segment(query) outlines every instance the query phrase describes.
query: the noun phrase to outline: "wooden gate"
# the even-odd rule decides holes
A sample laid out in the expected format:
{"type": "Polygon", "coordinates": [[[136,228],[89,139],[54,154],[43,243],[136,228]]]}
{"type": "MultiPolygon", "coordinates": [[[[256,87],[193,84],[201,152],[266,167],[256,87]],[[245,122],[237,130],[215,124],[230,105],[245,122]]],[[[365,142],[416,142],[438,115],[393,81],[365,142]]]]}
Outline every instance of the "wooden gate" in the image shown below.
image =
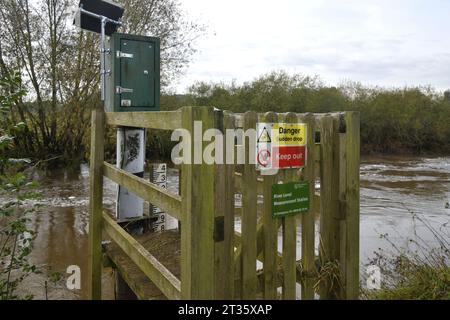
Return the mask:
{"type": "MultiPolygon", "coordinates": [[[[93,110],[91,139],[90,196],[90,292],[93,299],[101,299],[102,230],[152,283],[169,299],[315,299],[357,299],[359,294],[359,112],[346,112],[326,114],[266,113],[247,112],[243,114],[236,114],[209,107],[185,107],[176,111],[160,112],[105,113],[101,110],[93,110]],[[228,159],[234,158],[234,162],[181,164],[181,193],[177,195],[104,162],[104,135],[105,125],[149,128],[167,130],[185,129],[193,134],[196,121],[202,121],[202,131],[212,128],[218,129],[218,134],[228,129],[255,129],[257,122],[307,123],[307,142],[308,156],[307,165],[302,169],[283,169],[276,175],[260,176],[254,165],[248,162],[250,144],[245,137],[241,144],[234,145],[233,158],[225,143],[215,143],[216,149],[222,147],[228,159]],[[179,274],[171,270],[141,243],[130,235],[103,209],[103,176],[107,177],[160,208],[181,221],[180,251],[174,253],[174,259],[179,262],[179,274]],[[273,184],[293,181],[310,181],[310,211],[296,216],[277,219],[272,218],[271,192],[273,184]],[[246,160],[243,165],[238,165],[235,158],[242,153],[246,160]]],[[[140,298],[147,298],[130,277],[126,274],[125,279],[140,298]]],[[[210,142],[193,142],[191,146],[192,156],[196,143],[200,143],[202,152],[210,142]]],[[[126,268],[116,266],[121,273],[127,273],[126,268]]]]}

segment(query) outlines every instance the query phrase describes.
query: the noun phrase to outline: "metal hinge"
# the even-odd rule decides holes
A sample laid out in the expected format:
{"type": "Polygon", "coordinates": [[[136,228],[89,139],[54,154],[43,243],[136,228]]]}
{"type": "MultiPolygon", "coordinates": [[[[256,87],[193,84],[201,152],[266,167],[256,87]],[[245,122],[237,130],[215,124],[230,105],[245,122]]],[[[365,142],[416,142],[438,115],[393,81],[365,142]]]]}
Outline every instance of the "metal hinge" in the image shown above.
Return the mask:
{"type": "Polygon", "coordinates": [[[121,52],[122,51],[117,51],[116,53],[116,57],[120,59],[121,58],[129,58],[131,59],[135,56],[133,54],[121,52]]]}
{"type": "Polygon", "coordinates": [[[119,87],[121,86],[116,86],[116,94],[129,93],[133,93],[133,89],[125,88],[119,87]]]}

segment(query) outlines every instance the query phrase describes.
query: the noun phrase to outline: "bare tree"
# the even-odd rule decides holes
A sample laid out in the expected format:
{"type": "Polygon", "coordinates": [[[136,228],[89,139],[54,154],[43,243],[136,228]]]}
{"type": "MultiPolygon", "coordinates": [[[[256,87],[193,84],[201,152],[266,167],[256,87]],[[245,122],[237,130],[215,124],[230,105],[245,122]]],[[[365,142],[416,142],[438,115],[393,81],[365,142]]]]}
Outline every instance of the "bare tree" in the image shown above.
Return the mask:
{"type": "Polygon", "coordinates": [[[121,0],[120,2],[124,5],[125,11],[123,32],[145,35],[151,35],[160,37],[161,41],[161,59],[162,87],[169,85],[183,70],[190,60],[195,51],[193,44],[197,38],[203,34],[205,30],[205,26],[188,20],[182,10],[178,0],[121,0]]]}
{"type": "MultiPolygon", "coordinates": [[[[30,94],[15,105],[11,115],[26,124],[26,130],[17,138],[16,142],[20,155],[34,156],[39,158],[65,155],[70,158],[82,154],[84,136],[88,128],[90,108],[99,103],[99,84],[98,35],[78,30],[72,26],[71,11],[78,3],[74,0],[0,0],[0,72],[4,73],[16,70],[21,72],[24,86],[30,94]]],[[[157,36],[161,38],[161,54],[162,86],[167,86],[181,73],[195,51],[191,43],[204,32],[204,27],[188,21],[181,10],[178,0],[122,0],[126,13],[122,32],[157,36]]]]}

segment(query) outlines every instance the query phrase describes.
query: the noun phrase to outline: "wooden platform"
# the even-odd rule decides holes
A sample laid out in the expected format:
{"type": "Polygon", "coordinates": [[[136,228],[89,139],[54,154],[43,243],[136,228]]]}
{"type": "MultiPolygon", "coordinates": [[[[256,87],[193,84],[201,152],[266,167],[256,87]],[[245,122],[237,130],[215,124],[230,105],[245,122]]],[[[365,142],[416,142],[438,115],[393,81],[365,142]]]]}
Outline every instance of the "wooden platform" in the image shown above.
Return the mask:
{"type": "MultiPolygon", "coordinates": [[[[161,292],[123,251],[113,241],[104,247],[106,255],[114,266],[119,272],[128,285],[140,300],[166,300],[166,298],[161,292]]],[[[139,236],[133,237],[142,245],[159,261],[178,278],[180,277],[180,236],[177,230],[173,231],[167,231],[155,233],[149,233],[139,236]]]]}

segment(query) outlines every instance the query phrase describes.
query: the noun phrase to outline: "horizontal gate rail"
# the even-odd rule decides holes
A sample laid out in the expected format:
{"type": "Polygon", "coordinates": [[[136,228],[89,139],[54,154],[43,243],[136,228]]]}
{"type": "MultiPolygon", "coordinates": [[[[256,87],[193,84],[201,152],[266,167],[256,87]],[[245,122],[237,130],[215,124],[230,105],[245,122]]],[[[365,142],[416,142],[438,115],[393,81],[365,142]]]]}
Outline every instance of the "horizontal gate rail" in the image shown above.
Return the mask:
{"type": "Polygon", "coordinates": [[[181,299],[181,285],[180,280],[176,277],[152,255],[135,239],[129,234],[111,217],[105,212],[103,212],[103,228],[111,238],[130,258],[141,270],[158,288],[167,298],[177,300],[181,299]]]}
{"type": "Polygon", "coordinates": [[[104,161],[103,170],[104,176],[108,178],[136,194],[143,199],[153,204],[177,219],[182,221],[181,212],[181,197],[171,193],[165,189],[154,184],[144,179],[127,172],[112,165],[104,161]]]}
{"type": "Polygon", "coordinates": [[[156,129],[165,130],[175,130],[181,128],[181,111],[161,111],[157,112],[106,112],[106,124],[110,125],[119,126],[156,129]]]}

